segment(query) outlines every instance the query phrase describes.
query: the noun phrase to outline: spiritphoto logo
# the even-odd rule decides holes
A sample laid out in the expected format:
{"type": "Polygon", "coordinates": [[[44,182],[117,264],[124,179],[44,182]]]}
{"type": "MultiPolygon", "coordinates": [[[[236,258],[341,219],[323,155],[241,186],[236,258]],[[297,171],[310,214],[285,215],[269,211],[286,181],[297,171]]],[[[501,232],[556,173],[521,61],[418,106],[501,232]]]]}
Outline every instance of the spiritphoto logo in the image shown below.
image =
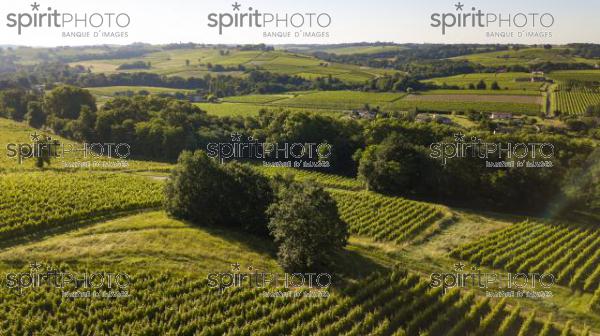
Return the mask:
{"type": "Polygon", "coordinates": [[[520,37],[552,37],[552,33],[548,31],[544,31],[554,26],[556,21],[554,16],[550,13],[537,11],[517,12],[489,12],[478,8],[474,6],[470,7],[458,1],[454,6],[454,11],[443,13],[432,13],[430,17],[431,21],[430,26],[436,28],[440,28],[443,36],[450,30],[455,29],[481,28],[490,29],[498,29],[503,30],[516,28],[522,30],[515,33],[520,37]]]}
{"type": "Polygon", "coordinates": [[[450,272],[430,273],[430,286],[435,288],[440,287],[445,291],[455,288],[464,288],[479,289],[486,290],[486,297],[516,297],[539,298],[552,297],[552,293],[550,290],[556,282],[556,277],[552,274],[537,273],[483,272],[476,266],[469,267],[461,262],[454,264],[454,269],[450,272]]]}
{"type": "Polygon", "coordinates": [[[236,28],[255,29],[259,29],[263,30],[263,37],[329,37],[328,31],[314,31],[313,29],[323,30],[331,26],[332,18],[329,13],[308,11],[304,12],[287,12],[279,13],[275,12],[263,11],[251,6],[246,7],[236,1],[231,6],[230,11],[219,13],[209,13],[207,18],[209,27],[218,29],[219,35],[223,34],[225,29],[236,28]],[[278,30],[280,29],[292,29],[290,30],[278,30]]]}
{"type": "Polygon", "coordinates": [[[31,143],[7,143],[6,148],[8,157],[16,159],[20,165],[27,159],[39,159],[47,161],[49,164],[51,159],[65,159],[69,158],[84,159],[98,159],[102,158],[111,159],[119,159],[119,161],[73,161],[75,162],[62,161],[64,166],[74,168],[88,166],[99,165],[110,164],[114,166],[127,166],[125,160],[131,155],[131,148],[129,144],[125,143],[68,143],[64,144],[50,136],[34,133],[30,135],[31,143]]]}
{"type": "Polygon", "coordinates": [[[20,272],[7,272],[3,280],[5,287],[21,295],[27,290],[50,287],[63,290],[62,297],[121,297],[128,296],[127,290],[131,282],[131,278],[127,273],[119,272],[108,272],[102,271],[98,272],[62,270],[55,266],[32,261],[29,266],[29,270],[20,272]]]}
{"type": "Polygon", "coordinates": [[[241,263],[232,263],[230,271],[224,272],[209,273],[207,277],[209,287],[223,292],[229,288],[271,288],[280,290],[273,292],[265,292],[264,296],[277,297],[296,297],[300,296],[323,297],[329,296],[326,291],[331,285],[332,281],[332,275],[328,273],[275,273],[262,271],[250,265],[243,271],[241,263]],[[311,291],[316,289],[316,293],[311,291]]]}
{"type": "Polygon", "coordinates": [[[7,27],[16,29],[18,36],[31,29],[52,28],[58,28],[63,30],[63,37],[127,37],[127,32],[122,30],[128,27],[131,23],[131,17],[126,13],[119,13],[102,11],[100,12],[83,12],[85,13],[64,11],[48,6],[42,6],[42,3],[34,2],[29,5],[29,11],[14,13],[9,13],[6,15],[7,27]],[[117,29],[120,31],[103,31],[103,29],[117,29]],[[93,31],[85,30],[86,29],[93,29],[93,31]]]}
{"type": "Polygon", "coordinates": [[[554,145],[551,143],[536,143],[484,142],[476,137],[471,137],[470,141],[465,139],[465,135],[461,133],[454,134],[454,143],[440,142],[430,144],[430,157],[441,160],[443,165],[446,165],[448,159],[459,158],[477,158],[489,160],[506,160],[504,161],[486,161],[486,167],[499,168],[509,167],[546,168],[552,167],[554,163],[550,160],[554,157],[554,145]],[[542,161],[534,161],[538,159],[542,161]]]}
{"type": "Polygon", "coordinates": [[[332,153],[332,145],[325,142],[321,143],[315,143],[311,142],[305,143],[283,143],[261,142],[251,136],[245,137],[237,132],[231,135],[231,142],[215,143],[209,143],[207,146],[207,153],[209,157],[218,159],[222,162],[233,160],[240,160],[261,161],[264,166],[278,166],[302,168],[326,168],[330,166],[328,160],[332,153]]]}

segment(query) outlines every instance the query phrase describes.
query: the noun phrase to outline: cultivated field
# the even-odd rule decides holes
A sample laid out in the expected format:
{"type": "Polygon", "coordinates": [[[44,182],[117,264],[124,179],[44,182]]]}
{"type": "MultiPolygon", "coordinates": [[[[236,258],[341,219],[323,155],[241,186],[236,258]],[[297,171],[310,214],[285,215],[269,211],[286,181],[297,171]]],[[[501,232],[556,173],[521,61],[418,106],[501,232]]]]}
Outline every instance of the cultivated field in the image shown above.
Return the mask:
{"type": "Polygon", "coordinates": [[[139,177],[96,172],[92,173],[83,172],[73,173],[35,172],[37,173],[16,173],[0,175],[0,187],[2,194],[0,201],[0,241],[10,238],[22,237],[27,234],[102,217],[136,209],[160,206],[162,199],[162,194],[158,182],[139,177]]]}
{"type": "Polygon", "coordinates": [[[565,70],[563,71],[554,71],[549,74],[548,77],[556,81],[565,81],[572,80],[576,81],[593,82],[600,82],[600,70],[565,70]]]}
{"type": "Polygon", "coordinates": [[[348,82],[363,82],[388,72],[381,69],[377,69],[344,64],[324,62],[311,56],[280,51],[244,51],[236,49],[204,48],[197,48],[193,49],[185,49],[165,50],[146,54],[142,57],[126,59],[96,60],[73,62],[72,65],[81,65],[95,72],[109,73],[122,72],[137,72],[142,71],[171,76],[192,77],[202,77],[210,73],[214,75],[220,74],[240,76],[244,74],[243,70],[237,69],[238,66],[242,66],[246,69],[260,69],[282,74],[295,75],[307,78],[323,77],[330,75],[348,82]],[[131,63],[137,61],[150,62],[150,69],[117,70],[119,66],[126,63],[131,63]],[[221,65],[227,69],[225,71],[215,72],[208,68],[210,66],[221,65]]]}
{"type": "MultiPolygon", "coordinates": [[[[551,274],[556,277],[557,283],[575,289],[591,292],[597,291],[600,280],[600,238],[599,233],[595,228],[559,223],[549,223],[525,221],[483,238],[473,243],[462,246],[452,252],[452,256],[468,261],[474,264],[500,268],[516,273],[526,273],[551,274]]],[[[600,290],[591,303],[591,308],[597,311],[600,307],[600,290]]]]}
{"type": "Polygon", "coordinates": [[[526,66],[532,64],[547,62],[564,63],[580,63],[597,64],[597,61],[573,56],[569,53],[567,48],[558,48],[556,47],[552,49],[534,48],[525,48],[518,50],[512,50],[493,52],[475,54],[451,58],[457,60],[466,60],[486,66],[504,66],[517,65],[526,66]]]}
{"type": "Polygon", "coordinates": [[[366,192],[336,191],[331,189],[331,193],[338,203],[341,218],[348,223],[350,232],[357,235],[370,237],[378,241],[388,241],[398,243],[408,241],[425,232],[433,233],[437,226],[439,230],[439,223],[448,211],[442,208],[423,203],[395,197],[387,197],[372,193],[366,192]]]}
{"type": "MultiPolygon", "coordinates": [[[[11,310],[0,310],[0,334],[67,334],[71,333],[148,334],[191,334],[332,335],[344,334],[367,335],[417,335],[426,331],[431,335],[487,335],[498,330],[504,335],[537,335],[546,328],[553,334],[577,335],[585,331],[584,325],[566,323],[580,311],[562,310],[550,321],[549,308],[527,301],[518,306],[512,301],[488,300],[469,290],[447,292],[431,287],[427,279],[427,271],[452,264],[442,255],[421,254],[419,244],[443,244],[443,250],[448,249],[447,235],[456,225],[461,241],[469,242],[465,235],[465,220],[453,223],[449,217],[452,210],[445,207],[367,192],[359,180],[321,173],[257,167],[267,175],[290,172],[298,179],[312,179],[326,187],[338,203],[341,217],[351,226],[351,245],[340,255],[335,271],[345,275],[335,278],[328,298],[303,298],[294,300],[266,297],[260,294],[277,288],[231,288],[220,293],[207,287],[206,273],[228,271],[234,262],[272,272],[282,272],[276,262],[274,247],[266,240],[233,230],[216,227],[204,227],[168,218],[164,212],[152,210],[162,199],[162,173],[138,172],[139,176],[114,172],[80,172],[52,171],[5,173],[0,175],[3,190],[9,190],[0,201],[0,216],[6,225],[0,238],[0,269],[4,272],[26,272],[31,270],[29,263],[37,260],[61,269],[81,273],[88,271],[126,272],[132,279],[128,290],[130,297],[109,299],[63,298],[61,292],[72,288],[55,288],[46,285],[17,293],[5,287],[0,287],[0,298],[11,310]],[[414,268],[417,272],[391,271],[396,263],[414,268]],[[31,241],[15,241],[14,237],[18,232],[29,234],[31,241]],[[421,258],[418,265],[411,260],[413,253],[421,258]],[[131,211],[145,211],[135,215],[131,211]]],[[[564,234],[569,240],[568,246],[577,251],[578,237],[590,241],[581,230],[573,234],[564,234]]],[[[470,233],[477,233],[489,224],[479,219],[470,233]]],[[[16,134],[3,131],[23,124],[5,123],[2,134],[16,134]]],[[[600,324],[592,315],[585,320],[600,324]]]]}
{"type": "Polygon", "coordinates": [[[552,92],[552,110],[556,113],[578,115],[584,114],[589,106],[600,104],[600,87],[596,86],[588,87],[576,84],[581,82],[573,82],[575,85],[560,84],[555,86],[552,92]]]}
{"type": "Polygon", "coordinates": [[[531,74],[527,73],[522,73],[512,72],[510,73],[479,73],[458,75],[446,77],[442,77],[425,80],[422,82],[430,82],[441,86],[445,84],[449,85],[458,86],[463,89],[467,89],[470,84],[477,85],[479,81],[483,80],[485,83],[488,91],[504,92],[502,90],[513,91],[509,94],[513,94],[515,90],[522,91],[524,95],[530,94],[533,95],[539,94],[540,90],[542,90],[544,83],[540,82],[531,82],[531,74]],[[501,90],[491,90],[491,86],[493,82],[497,82],[501,90]]]}
{"type": "Polygon", "coordinates": [[[107,87],[95,87],[85,88],[93,94],[98,96],[102,96],[113,97],[117,95],[129,92],[133,92],[135,95],[141,91],[145,91],[151,94],[160,94],[191,93],[195,92],[194,90],[178,89],[158,87],[140,86],[111,86],[107,87]]]}
{"type": "Polygon", "coordinates": [[[368,105],[372,108],[378,107],[383,111],[405,111],[415,109],[446,112],[475,110],[486,112],[508,112],[519,114],[536,115],[540,113],[542,106],[542,99],[539,93],[535,95],[531,94],[519,95],[512,91],[513,94],[502,94],[491,91],[484,91],[480,94],[474,93],[470,90],[434,90],[417,94],[364,92],[350,91],[317,91],[295,92],[291,95],[255,95],[224,98],[224,102],[237,102],[236,105],[230,103],[212,104],[202,103],[197,106],[219,115],[239,115],[245,112],[255,113],[262,108],[269,109],[275,108],[307,110],[329,112],[341,112],[356,109],[361,109],[368,105]]]}

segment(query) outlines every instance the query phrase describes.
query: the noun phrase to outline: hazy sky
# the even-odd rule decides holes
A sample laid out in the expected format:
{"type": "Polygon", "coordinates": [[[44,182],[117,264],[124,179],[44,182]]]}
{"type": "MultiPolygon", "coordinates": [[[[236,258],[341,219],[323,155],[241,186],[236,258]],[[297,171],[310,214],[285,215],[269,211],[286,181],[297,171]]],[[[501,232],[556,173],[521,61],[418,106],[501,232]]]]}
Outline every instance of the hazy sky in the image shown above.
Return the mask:
{"type": "MultiPolygon", "coordinates": [[[[42,46],[98,44],[102,43],[125,44],[136,42],[161,43],[183,42],[214,43],[256,43],[279,44],[306,43],[332,43],[370,41],[458,43],[539,43],[600,42],[600,20],[596,19],[600,11],[600,1],[580,0],[563,1],[551,0],[460,1],[464,6],[462,11],[456,9],[457,1],[435,0],[420,1],[386,0],[357,1],[317,0],[290,1],[286,0],[237,0],[240,10],[236,12],[232,6],[237,1],[173,0],[112,0],[94,1],[56,0],[28,1],[5,1],[0,9],[0,44],[12,44],[42,46]],[[48,13],[48,6],[62,14],[83,16],[98,13],[126,13],[132,21],[126,28],[108,27],[106,16],[101,28],[80,27],[23,27],[20,36],[17,27],[6,26],[17,22],[20,14],[22,26],[26,26],[31,14],[48,13]],[[302,13],[296,19],[305,19],[305,25],[300,28],[271,26],[267,28],[247,27],[225,27],[221,36],[217,28],[208,27],[210,13],[220,14],[249,13],[249,6],[263,14],[267,13],[282,16],[302,13]],[[527,15],[527,25],[521,28],[492,25],[486,28],[450,27],[443,36],[440,28],[431,27],[431,15],[435,13],[445,14],[472,13],[472,6],[486,14],[500,15],[505,18],[522,13],[517,24],[524,23],[523,18],[527,15]],[[307,27],[308,13],[325,13],[332,18],[329,27],[307,27]],[[541,27],[538,20],[532,20],[530,14],[550,13],[555,23],[549,28],[541,27]],[[507,37],[489,37],[487,33],[505,33],[507,37]],[[283,37],[264,36],[266,33],[291,34],[283,37]],[[85,34],[81,37],[64,36],[65,32],[85,34]],[[113,33],[111,37],[93,36],[104,32],[113,33]],[[294,36],[306,32],[312,33],[310,37],[294,36]],[[114,33],[126,33],[126,37],[115,37],[114,33]],[[536,27],[529,26],[535,22],[536,27]],[[536,33],[529,37],[524,35],[536,33]]],[[[98,24],[100,16],[96,16],[94,24],[98,24]]],[[[452,22],[452,17],[447,17],[448,23],[452,22]]],[[[551,16],[545,15],[547,23],[551,16]]]]}

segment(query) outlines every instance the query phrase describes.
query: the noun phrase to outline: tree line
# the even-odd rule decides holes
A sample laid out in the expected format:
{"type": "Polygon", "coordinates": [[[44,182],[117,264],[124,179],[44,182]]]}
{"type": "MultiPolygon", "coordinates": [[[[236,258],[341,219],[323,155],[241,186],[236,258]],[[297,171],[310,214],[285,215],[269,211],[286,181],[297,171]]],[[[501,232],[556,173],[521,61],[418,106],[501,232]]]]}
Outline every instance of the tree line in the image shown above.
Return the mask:
{"type": "Polygon", "coordinates": [[[594,169],[586,169],[585,179],[576,184],[572,182],[580,176],[582,167],[586,167],[596,146],[592,140],[542,132],[530,135],[525,129],[508,135],[493,134],[484,130],[473,130],[465,134],[465,138],[475,137],[484,142],[507,144],[526,143],[551,143],[556,150],[552,159],[553,167],[541,168],[488,168],[480,157],[466,157],[451,159],[445,164],[431,156],[430,144],[441,142],[453,143],[455,134],[462,131],[453,126],[430,123],[414,123],[410,116],[394,115],[366,120],[302,111],[261,111],[257,117],[234,117],[220,118],[210,115],[188,102],[154,96],[117,97],[106,102],[101,108],[97,107],[93,96],[86,90],[69,86],[60,86],[46,94],[43,98],[29,92],[12,89],[4,90],[0,96],[0,111],[3,116],[26,121],[32,126],[47,128],[58,134],[80,141],[95,142],[130,143],[134,157],[173,162],[183,150],[205,149],[210,142],[229,142],[231,133],[236,132],[250,136],[261,142],[276,143],[329,143],[332,149],[327,172],[359,177],[364,180],[370,189],[387,194],[432,200],[437,202],[490,209],[535,213],[547,212],[553,203],[560,204],[563,209],[592,207],[599,210],[600,191],[592,187],[600,174],[594,169]]]}

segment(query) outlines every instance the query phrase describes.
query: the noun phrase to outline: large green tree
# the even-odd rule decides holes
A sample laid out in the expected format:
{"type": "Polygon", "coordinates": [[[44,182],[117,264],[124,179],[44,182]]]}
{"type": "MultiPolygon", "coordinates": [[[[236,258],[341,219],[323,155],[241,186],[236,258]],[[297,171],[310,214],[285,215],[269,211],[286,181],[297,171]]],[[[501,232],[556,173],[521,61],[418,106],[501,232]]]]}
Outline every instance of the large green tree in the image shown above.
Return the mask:
{"type": "Polygon", "coordinates": [[[270,183],[268,179],[251,168],[238,163],[221,164],[217,161],[209,157],[202,151],[190,152],[185,150],[180,156],[177,165],[168,180],[165,189],[166,195],[165,206],[168,213],[176,217],[186,219],[201,225],[215,225],[241,229],[248,232],[263,235],[268,235],[266,210],[273,198],[270,183]]]}
{"type": "Polygon", "coordinates": [[[277,188],[276,202],[269,207],[268,212],[270,217],[269,228],[278,246],[278,261],[288,271],[297,272],[322,269],[331,263],[335,254],[346,245],[348,237],[347,224],[340,219],[336,203],[330,195],[321,187],[310,181],[308,182],[288,182],[283,186],[277,188]]]}
{"type": "Polygon", "coordinates": [[[45,96],[44,105],[46,112],[56,118],[67,119],[77,119],[83,106],[87,106],[92,112],[96,112],[97,108],[95,99],[89,91],[81,88],[66,85],[56,87],[45,96]]]}

